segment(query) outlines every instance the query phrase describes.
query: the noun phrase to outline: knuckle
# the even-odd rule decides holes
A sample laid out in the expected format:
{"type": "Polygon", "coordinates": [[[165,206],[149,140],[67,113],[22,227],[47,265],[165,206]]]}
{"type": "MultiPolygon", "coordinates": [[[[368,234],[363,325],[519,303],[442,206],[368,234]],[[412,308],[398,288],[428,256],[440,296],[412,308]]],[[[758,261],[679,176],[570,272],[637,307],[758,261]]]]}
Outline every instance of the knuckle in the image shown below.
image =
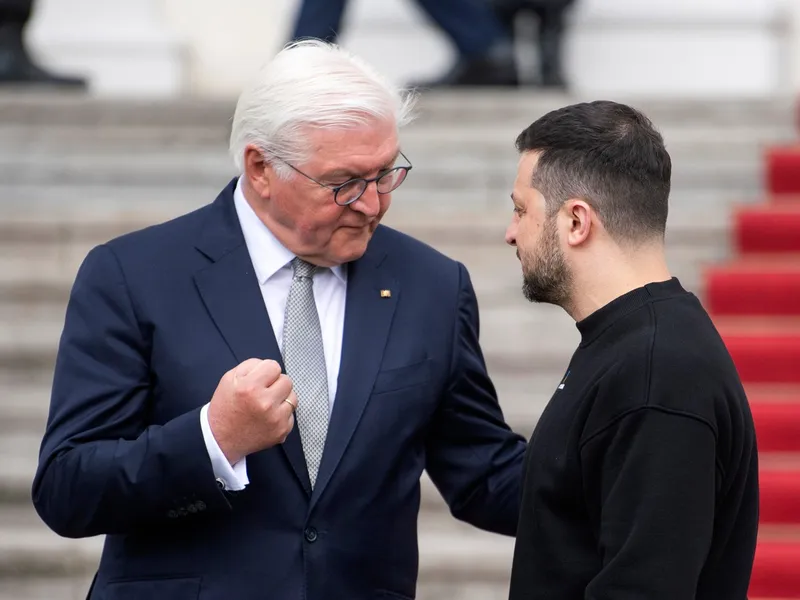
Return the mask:
{"type": "Polygon", "coordinates": [[[236,391],[239,398],[243,399],[247,399],[254,395],[255,391],[254,387],[251,383],[246,383],[239,386],[236,391]]]}

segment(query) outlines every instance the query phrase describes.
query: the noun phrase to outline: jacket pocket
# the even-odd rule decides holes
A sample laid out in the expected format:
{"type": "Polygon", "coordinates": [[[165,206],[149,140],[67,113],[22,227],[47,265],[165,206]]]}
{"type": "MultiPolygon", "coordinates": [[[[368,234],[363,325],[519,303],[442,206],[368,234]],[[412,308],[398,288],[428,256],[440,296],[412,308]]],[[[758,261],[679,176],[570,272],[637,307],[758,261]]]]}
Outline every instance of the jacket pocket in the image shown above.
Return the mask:
{"type": "Polygon", "coordinates": [[[103,593],[100,597],[105,600],[198,600],[200,592],[201,578],[173,578],[113,581],[107,584],[103,593]]]}
{"type": "Polygon", "coordinates": [[[372,391],[373,395],[390,392],[421,385],[429,382],[431,378],[431,359],[426,359],[422,361],[411,365],[398,368],[383,370],[378,373],[372,391]]]}
{"type": "Polygon", "coordinates": [[[415,600],[412,597],[393,592],[386,590],[378,590],[375,597],[375,600],[415,600]]]}

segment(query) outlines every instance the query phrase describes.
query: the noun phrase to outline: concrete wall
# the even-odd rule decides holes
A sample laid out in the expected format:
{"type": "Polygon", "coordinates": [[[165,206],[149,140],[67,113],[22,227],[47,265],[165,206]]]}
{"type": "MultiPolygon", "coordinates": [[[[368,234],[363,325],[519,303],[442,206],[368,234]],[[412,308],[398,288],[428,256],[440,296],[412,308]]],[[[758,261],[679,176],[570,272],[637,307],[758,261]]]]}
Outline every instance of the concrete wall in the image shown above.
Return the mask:
{"type": "MultiPolygon", "coordinates": [[[[567,70],[576,93],[598,95],[705,97],[724,96],[757,97],[800,91],[800,35],[790,14],[798,14],[797,0],[578,0],[567,46],[567,70]]],[[[228,3],[211,0],[40,0],[29,34],[32,46],[50,65],[91,74],[96,92],[109,95],[172,96],[183,93],[233,97],[247,76],[282,45],[289,31],[298,0],[234,0],[228,3]]],[[[435,74],[446,68],[452,58],[451,46],[427,21],[413,0],[352,0],[342,42],[370,59],[399,82],[435,74]]]]}

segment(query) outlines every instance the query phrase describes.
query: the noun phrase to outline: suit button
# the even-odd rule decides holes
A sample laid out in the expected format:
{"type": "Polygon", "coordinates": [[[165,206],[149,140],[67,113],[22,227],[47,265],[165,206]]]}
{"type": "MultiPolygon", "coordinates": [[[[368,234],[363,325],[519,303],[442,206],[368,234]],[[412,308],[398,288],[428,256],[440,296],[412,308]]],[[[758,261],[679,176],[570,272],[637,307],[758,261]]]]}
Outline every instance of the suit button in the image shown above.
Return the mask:
{"type": "Polygon", "coordinates": [[[318,537],[317,531],[314,527],[310,527],[305,529],[304,535],[306,540],[310,543],[312,543],[316,541],[318,537]]]}

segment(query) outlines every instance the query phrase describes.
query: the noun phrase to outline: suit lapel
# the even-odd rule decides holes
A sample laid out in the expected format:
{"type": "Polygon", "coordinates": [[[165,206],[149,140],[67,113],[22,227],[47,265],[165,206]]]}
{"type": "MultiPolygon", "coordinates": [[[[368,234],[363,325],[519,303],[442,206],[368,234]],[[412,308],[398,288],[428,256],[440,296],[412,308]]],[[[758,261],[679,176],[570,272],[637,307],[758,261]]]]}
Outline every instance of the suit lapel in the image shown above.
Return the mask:
{"type": "Polygon", "coordinates": [[[380,366],[400,291],[398,283],[381,267],[385,253],[377,249],[377,240],[373,239],[367,252],[362,258],[348,265],[348,278],[341,362],[336,395],[326,440],[326,444],[311,501],[311,510],[328,484],[354,433],[367,403],[380,366]],[[390,296],[382,295],[381,290],[390,290],[390,296]]]}
{"type": "MultiPolygon", "coordinates": [[[[261,293],[258,282],[237,217],[233,200],[234,181],[218,198],[197,248],[214,262],[195,274],[195,284],[210,315],[238,362],[253,358],[277,360],[285,372],[280,350],[261,293]]],[[[311,491],[305,460],[296,427],[281,446],[307,494],[311,491]]]]}

